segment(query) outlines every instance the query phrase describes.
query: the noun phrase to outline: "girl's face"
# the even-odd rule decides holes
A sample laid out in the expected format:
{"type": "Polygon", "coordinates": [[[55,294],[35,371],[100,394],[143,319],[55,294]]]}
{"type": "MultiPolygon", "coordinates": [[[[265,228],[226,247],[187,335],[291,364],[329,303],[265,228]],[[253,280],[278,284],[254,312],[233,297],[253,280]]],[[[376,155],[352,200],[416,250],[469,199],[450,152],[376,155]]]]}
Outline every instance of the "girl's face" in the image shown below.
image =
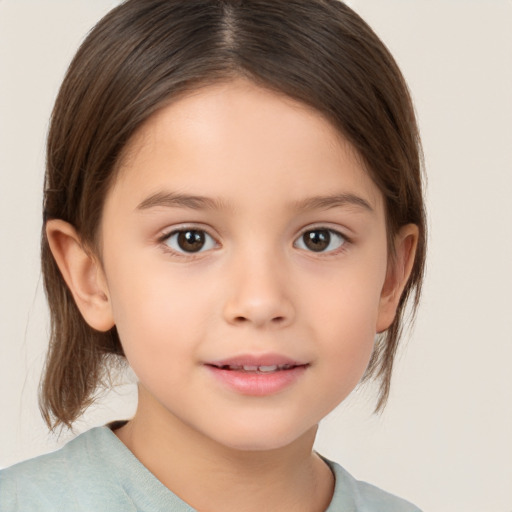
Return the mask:
{"type": "Polygon", "coordinates": [[[101,228],[102,259],[106,294],[127,359],[140,380],[140,406],[149,414],[179,425],[227,447],[256,450],[282,447],[308,432],[349,394],[364,373],[372,351],[376,332],[387,328],[395,313],[388,268],[385,220],[382,197],[353,150],[326,119],[309,107],[241,79],[194,92],[158,112],[141,128],[129,146],[115,182],[107,198],[101,228]]]}

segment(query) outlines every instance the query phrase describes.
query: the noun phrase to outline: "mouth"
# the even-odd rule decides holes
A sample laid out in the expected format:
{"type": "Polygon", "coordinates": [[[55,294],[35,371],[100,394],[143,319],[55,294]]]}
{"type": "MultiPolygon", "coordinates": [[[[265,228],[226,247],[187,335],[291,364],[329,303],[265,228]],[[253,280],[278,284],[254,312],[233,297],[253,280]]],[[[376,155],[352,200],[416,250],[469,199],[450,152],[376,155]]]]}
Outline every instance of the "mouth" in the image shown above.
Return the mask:
{"type": "Polygon", "coordinates": [[[290,370],[299,367],[304,367],[308,365],[302,364],[293,364],[285,363],[287,364],[259,365],[254,365],[224,364],[220,365],[214,364],[207,364],[207,366],[211,366],[220,370],[234,371],[239,372],[262,374],[267,374],[282,371],[290,370]]]}
{"type": "Polygon", "coordinates": [[[230,390],[243,395],[261,396],[272,395],[283,391],[296,383],[304,374],[309,364],[276,355],[268,355],[266,356],[242,356],[221,361],[209,362],[205,364],[215,378],[230,390]]]}

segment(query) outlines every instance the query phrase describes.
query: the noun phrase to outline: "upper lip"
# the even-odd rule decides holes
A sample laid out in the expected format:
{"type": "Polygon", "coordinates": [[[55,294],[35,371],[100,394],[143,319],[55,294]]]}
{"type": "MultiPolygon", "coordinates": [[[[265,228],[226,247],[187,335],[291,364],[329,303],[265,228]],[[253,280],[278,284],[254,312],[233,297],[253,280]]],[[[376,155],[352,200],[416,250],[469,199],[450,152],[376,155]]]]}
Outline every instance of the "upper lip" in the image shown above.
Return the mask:
{"type": "Polygon", "coordinates": [[[241,367],[245,366],[254,367],[287,366],[291,367],[298,366],[304,366],[309,363],[301,361],[279,354],[263,354],[259,355],[251,354],[244,354],[224,359],[209,361],[205,364],[221,368],[222,367],[241,367]]]}

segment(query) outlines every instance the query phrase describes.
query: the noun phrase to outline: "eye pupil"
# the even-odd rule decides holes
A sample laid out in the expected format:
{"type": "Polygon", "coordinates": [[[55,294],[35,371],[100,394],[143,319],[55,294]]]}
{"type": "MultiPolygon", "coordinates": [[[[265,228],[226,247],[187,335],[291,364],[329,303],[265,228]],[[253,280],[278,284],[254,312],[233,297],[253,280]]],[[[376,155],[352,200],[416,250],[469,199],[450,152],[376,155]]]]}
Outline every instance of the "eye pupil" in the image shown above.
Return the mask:
{"type": "Polygon", "coordinates": [[[329,230],[323,229],[318,229],[316,230],[307,231],[303,236],[304,243],[307,248],[313,251],[318,252],[324,251],[329,245],[331,240],[331,236],[329,230]]]}
{"type": "Polygon", "coordinates": [[[204,232],[193,230],[189,230],[185,231],[182,231],[178,233],[177,241],[179,246],[183,251],[188,252],[196,252],[200,251],[203,247],[205,243],[205,236],[204,232]]]}

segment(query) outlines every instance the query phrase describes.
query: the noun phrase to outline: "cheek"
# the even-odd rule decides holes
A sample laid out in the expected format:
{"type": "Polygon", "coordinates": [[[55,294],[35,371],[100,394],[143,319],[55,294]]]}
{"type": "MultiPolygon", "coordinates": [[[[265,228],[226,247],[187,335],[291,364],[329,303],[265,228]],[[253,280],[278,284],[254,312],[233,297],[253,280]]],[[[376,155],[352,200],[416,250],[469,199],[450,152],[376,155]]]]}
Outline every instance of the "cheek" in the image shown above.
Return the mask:
{"type": "Polygon", "coordinates": [[[326,375],[330,380],[330,385],[335,389],[342,387],[350,388],[358,382],[366,369],[374,347],[379,309],[381,287],[385,277],[385,264],[374,261],[373,265],[354,266],[348,271],[340,271],[336,278],[324,283],[325,287],[316,289],[308,295],[312,318],[316,319],[317,338],[323,346],[323,351],[328,355],[324,359],[326,367],[326,375]]]}
{"type": "Polygon", "coordinates": [[[385,262],[371,261],[366,264],[362,258],[354,265],[348,265],[326,276],[322,281],[302,292],[303,296],[307,298],[309,308],[313,317],[319,319],[318,324],[327,332],[343,334],[346,340],[371,338],[375,335],[382,287],[385,277],[385,262]]]}
{"type": "Polygon", "coordinates": [[[369,316],[375,317],[373,311],[368,311],[366,315],[354,308],[346,312],[351,316],[338,315],[334,317],[335,311],[332,312],[331,320],[325,323],[323,327],[325,334],[326,345],[325,350],[329,356],[323,360],[332,370],[329,374],[333,380],[333,386],[341,383],[351,388],[360,380],[367,366],[374,347],[375,333],[375,323],[369,320],[369,316]]]}
{"type": "Polygon", "coordinates": [[[131,260],[126,262],[118,260],[110,273],[109,288],[114,318],[121,342],[129,363],[140,378],[155,365],[162,365],[169,370],[174,367],[178,367],[185,353],[190,352],[204,327],[200,319],[206,316],[202,310],[203,305],[194,293],[187,293],[176,276],[169,276],[169,268],[161,268],[157,265],[137,265],[131,260]]]}

